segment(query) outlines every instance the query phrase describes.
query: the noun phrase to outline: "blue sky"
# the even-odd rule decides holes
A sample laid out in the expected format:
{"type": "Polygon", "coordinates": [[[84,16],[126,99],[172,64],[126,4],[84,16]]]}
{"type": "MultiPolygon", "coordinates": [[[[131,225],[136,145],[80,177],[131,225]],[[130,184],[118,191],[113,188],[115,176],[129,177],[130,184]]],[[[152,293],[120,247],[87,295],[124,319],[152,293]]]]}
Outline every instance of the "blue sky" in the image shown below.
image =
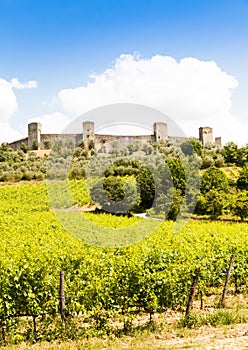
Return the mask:
{"type": "MultiPolygon", "coordinates": [[[[176,107],[173,111],[172,99],[176,100],[175,104],[180,104],[181,95],[174,95],[168,106],[160,101],[169,99],[167,89],[158,101],[152,96],[160,82],[152,76],[154,64],[146,66],[143,71],[144,77],[149,76],[149,86],[155,86],[155,90],[150,92],[149,106],[159,108],[184,127],[188,134],[193,127],[192,134],[203,124],[213,126],[219,134],[223,132],[224,141],[233,140],[242,144],[247,143],[245,129],[248,124],[247,119],[248,101],[247,97],[248,79],[247,67],[248,57],[247,41],[248,35],[248,1],[242,0],[230,1],[214,0],[183,1],[173,0],[56,0],[33,1],[29,0],[0,0],[0,77],[2,84],[9,83],[8,90],[0,89],[0,117],[2,121],[0,142],[25,136],[27,122],[37,119],[50,124],[51,132],[75,118],[79,112],[84,113],[91,107],[99,107],[101,103],[129,102],[142,103],[141,95],[147,96],[148,91],[142,91],[141,84],[137,83],[136,90],[132,87],[132,101],[127,94],[127,90],[124,86],[124,74],[118,75],[118,68],[114,68],[117,60],[123,55],[132,55],[135,59],[130,61],[126,72],[128,84],[132,84],[131,76],[134,68],[140,70],[136,63],[144,60],[149,62],[154,56],[171,57],[178,63],[185,58],[193,58],[201,63],[212,61],[224,73],[235,78],[236,82],[222,82],[215,96],[224,96],[222,106],[214,107],[216,101],[210,102],[214,105],[209,111],[209,116],[194,108],[189,108],[187,116],[176,107]],[[93,85],[96,104],[80,104],[73,110],[71,104],[90,97],[82,88],[79,92],[76,88],[81,87],[89,88],[87,84],[96,82],[96,76],[100,79],[107,69],[112,69],[115,76],[114,87],[119,90],[118,81],[120,85],[121,95],[113,97],[103,98],[106,88],[104,84],[93,85]],[[38,83],[29,86],[25,83],[33,80],[38,83]],[[20,85],[11,83],[13,78],[17,78],[20,85]],[[226,121],[228,125],[227,130],[221,130],[226,121]],[[191,121],[188,114],[193,113],[191,121]],[[95,77],[89,77],[94,73],[95,77]]],[[[197,75],[198,63],[194,61],[190,66],[191,75],[187,74],[189,65],[183,68],[179,65],[175,71],[176,80],[187,89],[197,75]],[[177,78],[183,69],[183,78],[177,78]]],[[[206,66],[206,76],[202,74],[202,84],[198,82],[199,88],[211,83],[214,90],[219,76],[216,67],[210,68],[206,66]],[[208,74],[214,77],[211,82],[207,81],[208,74]]],[[[160,59],[161,70],[165,70],[169,63],[160,59]]],[[[214,99],[209,85],[207,91],[201,91],[214,99]]],[[[208,110],[205,99],[201,109],[208,110]]],[[[173,75],[168,80],[173,85],[173,75]]],[[[139,79],[135,72],[133,80],[139,79]]],[[[123,58],[125,65],[128,58],[123,58]]],[[[107,81],[112,82],[109,75],[107,81]]],[[[193,92],[198,88],[194,85],[193,92]]],[[[162,75],[165,81],[167,75],[162,75]]],[[[201,69],[205,69],[203,63],[201,69]]]]}

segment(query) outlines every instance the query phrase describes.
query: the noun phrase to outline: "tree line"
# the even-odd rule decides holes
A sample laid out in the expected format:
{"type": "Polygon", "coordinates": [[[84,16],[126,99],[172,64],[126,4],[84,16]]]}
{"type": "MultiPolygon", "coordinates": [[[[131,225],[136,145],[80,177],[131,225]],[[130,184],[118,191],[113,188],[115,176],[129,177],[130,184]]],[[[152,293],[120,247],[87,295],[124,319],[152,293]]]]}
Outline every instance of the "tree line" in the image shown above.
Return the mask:
{"type": "Polygon", "coordinates": [[[15,152],[6,144],[2,144],[0,148],[0,182],[14,182],[24,180],[46,180],[48,164],[52,165],[54,178],[59,179],[67,177],[78,180],[83,178],[91,180],[90,194],[94,202],[104,210],[117,213],[148,212],[148,214],[171,220],[175,220],[185,213],[192,213],[216,218],[222,215],[237,216],[244,220],[248,215],[248,145],[239,148],[234,142],[229,142],[223,147],[207,144],[204,149],[200,142],[194,139],[180,143],[175,140],[161,141],[142,145],[138,142],[125,148],[121,148],[115,145],[107,156],[98,152],[93,141],[86,142],[82,141],[78,148],[68,141],[66,145],[60,140],[54,143],[51,154],[42,158],[24,147],[15,152]]]}

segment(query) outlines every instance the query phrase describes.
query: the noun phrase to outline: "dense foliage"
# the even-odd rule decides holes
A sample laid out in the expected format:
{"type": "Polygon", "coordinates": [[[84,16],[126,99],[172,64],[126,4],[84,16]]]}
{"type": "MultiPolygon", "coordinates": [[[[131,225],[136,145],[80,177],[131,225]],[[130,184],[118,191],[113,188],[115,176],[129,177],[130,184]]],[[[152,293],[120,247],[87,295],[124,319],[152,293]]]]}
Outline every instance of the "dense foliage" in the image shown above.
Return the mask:
{"type": "Polygon", "coordinates": [[[111,212],[127,212],[141,212],[148,211],[152,215],[167,219],[177,220],[178,215],[188,215],[194,211],[195,214],[208,215],[215,218],[222,215],[239,216],[243,221],[246,217],[244,208],[247,198],[248,178],[247,163],[248,151],[247,146],[239,148],[235,143],[229,142],[223,148],[208,143],[204,149],[197,140],[191,140],[180,143],[175,140],[163,141],[142,145],[137,143],[122,149],[114,146],[108,155],[96,151],[94,141],[88,143],[82,142],[76,149],[71,141],[64,143],[59,139],[53,144],[52,154],[49,150],[44,157],[38,157],[37,153],[30,151],[24,146],[16,152],[12,150],[4,143],[0,148],[0,182],[17,182],[21,180],[63,180],[67,178],[79,180],[84,178],[88,181],[89,193],[92,198],[88,200],[89,205],[95,203],[104,210],[111,212]],[[200,174],[198,168],[202,169],[200,174]]]}
{"type": "Polygon", "coordinates": [[[45,179],[46,169],[46,158],[37,157],[36,153],[32,152],[27,153],[26,149],[24,147],[25,153],[22,148],[15,152],[6,146],[8,145],[2,145],[0,148],[0,182],[17,182],[23,180],[35,180],[40,181],[45,179]]]}

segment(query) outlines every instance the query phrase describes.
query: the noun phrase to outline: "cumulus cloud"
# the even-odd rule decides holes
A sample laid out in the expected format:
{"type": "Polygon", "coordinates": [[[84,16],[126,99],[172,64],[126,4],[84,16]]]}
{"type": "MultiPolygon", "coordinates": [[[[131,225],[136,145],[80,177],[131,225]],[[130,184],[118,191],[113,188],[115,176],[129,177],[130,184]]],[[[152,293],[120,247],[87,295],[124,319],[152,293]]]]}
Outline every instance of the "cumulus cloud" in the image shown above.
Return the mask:
{"type": "Polygon", "coordinates": [[[11,127],[9,123],[2,120],[0,120],[0,140],[1,140],[0,144],[3,142],[11,142],[15,140],[21,139],[23,137],[21,132],[20,132],[12,127],[11,127]]]}
{"type": "Polygon", "coordinates": [[[37,81],[33,80],[28,81],[24,83],[20,82],[17,78],[12,78],[11,82],[11,86],[16,89],[32,89],[37,87],[38,85],[37,81]]]}
{"type": "Polygon", "coordinates": [[[192,125],[196,131],[199,126],[213,126],[217,132],[222,131],[222,125],[225,121],[230,133],[233,120],[230,113],[232,92],[238,85],[237,79],[223,71],[214,61],[203,61],[190,57],[181,59],[178,63],[173,57],[157,55],[147,59],[142,58],[138,55],[132,55],[122,54],[114,63],[112,67],[99,74],[94,74],[90,76],[91,81],[87,85],[59,91],[58,97],[64,109],[75,116],[79,115],[94,108],[113,103],[132,103],[143,104],[155,108],[168,115],[184,129],[188,135],[192,134],[192,125]]]}
{"type": "Polygon", "coordinates": [[[18,106],[15,93],[13,92],[13,88],[10,82],[9,82],[4,79],[0,78],[0,120],[1,122],[5,122],[18,110],[18,106]]]}
{"type": "Polygon", "coordinates": [[[24,89],[28,88],[28,89],[37,87],[37,81],[29,81],[25,83],[21,83],[17,78],[13,78],[10,82],[0,77],[0,139],[7,142],[12,141],[16,139],[21,138],[21,133],[12,127],[11,128],[10,122],[12,117],[18,110],[18,104],[14,89],[24,89]]]}

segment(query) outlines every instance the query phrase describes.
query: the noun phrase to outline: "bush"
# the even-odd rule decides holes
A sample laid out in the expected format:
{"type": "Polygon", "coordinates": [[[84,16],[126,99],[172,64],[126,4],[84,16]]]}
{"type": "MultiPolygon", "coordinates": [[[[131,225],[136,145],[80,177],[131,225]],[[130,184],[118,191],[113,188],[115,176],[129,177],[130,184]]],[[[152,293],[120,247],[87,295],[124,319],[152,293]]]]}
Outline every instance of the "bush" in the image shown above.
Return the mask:
{"type": "Polygon", "coordinates": [[[32,150],[38,150],[39,146],[38,142],[36,139],[32,144],[32,150]]]}
{"type": "Polygon", "coordinates": [[[47,149],[51,149],[51,141],[49,140],[45,140],[44,143],[44,148],[47,149]]]}
{"type": "Polygon", "coordinates": [[[85,176],[85,169],[82,167],[75,167],[77,166],[73,167],[69,174],[69,179],[73,179],[78,180],[83,179],[85,176]]]}
{"type": "Polygon", "coordinates": [[[42,181],[45,180],[45,174],[41,172],[38,172],[34,173],[34,174],[33,178],[38,181],[42,181]]]}
{"type": "Polygon", "coordinates": [[[29,149],[29,147],[24,143],[23,142],[20,149],[25,153],[27,153],[29,149]]]}
{"type": "Polygon", "coordinates": [[[214,158],[213,160],[212,156],[208,155],[203,158],[201,168],[203,169],[208,168],[214,165],[215,163],[214,158]]]}
{"type": "Polygon", "coordinates": [[[221,310],[211,314],[203,314],[191,313],[179,320],[178,325],[179,328],[183,327],[192,328],[196,328],[205,325],[217,326],[218,325],[228,325],[238,323],[246,321],[236,313],[238,312],[233,312],[221,310]]]}
{"type": "Polygon", "coordinates": [[[29,171],[25,171],[22,176],[21,180],[25,180],[29,181],[33,179],[34,175],[33,173],[29,171]]]}

